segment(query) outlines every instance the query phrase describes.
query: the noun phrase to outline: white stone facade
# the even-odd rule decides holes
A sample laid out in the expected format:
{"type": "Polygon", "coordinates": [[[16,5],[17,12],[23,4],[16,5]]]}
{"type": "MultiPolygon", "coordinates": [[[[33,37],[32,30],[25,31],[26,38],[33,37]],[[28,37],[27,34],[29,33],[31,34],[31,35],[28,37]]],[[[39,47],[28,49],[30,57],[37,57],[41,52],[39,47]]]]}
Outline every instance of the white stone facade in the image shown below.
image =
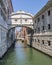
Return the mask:
{"type": "Polygon", "coordinates": [[[33,24],[33,17],[30,13],[26,13],[26,12],[20,10],[20,11],[13,13],[10,15],[11,23],[14,27],[17,26],[28,26],[26,27],[30,26],[28,27],[34,27],[32,26],[33,24]]]}
{"type": "Polygon", "coordinates": [[[8,27],[8,21],[9,23],[8,16],[8,0],[0,0],[0,58],[2,58],[2,57],[6,52],[8,48],[8,43],[7,45],[8,41],[7,39],[8,27]]]}
{"type": "MultiPolygon", "coordinates": [[[[51,0],[49,1],[48,2],[34,17],[29,13],[23,12],[25,11],[20,11],[13,13],[10,15],[10,19],[8,21],[8,16],[9,14],[7,13],[11,13],[13,10],[13,8],[11,8],[12,6],[10,8],[10,4],[8,8],[8,2],[11,2],[8,0],[0,0],[0,59],[2,57],[7,50],[9,47],[10,49],[10,47],[15,39],[15,28],[9,30],[9,33],[8,31],[8,27],[11,28],[11,27],[20,26],[21,27],[22,26],[26,26],[32,28],[33,28],[33,22],[34,24],[34,32],[32,46],[37,49],[51,56],[52,56],[52,1],[51,0]],[[8,33],[8,38],[7,35],[7,31],[8,33]],[[9,8],[9,10],[7,9],[9,8]]],[[[30,39],[30,35],[28,35],[28,40],[29,38],[28,42],[29,42],[28,44],[30,45],[30,39]]]]}
{"type": "Polygon", "coordinates": [[[6,12],[6,11],[7,6],[6,9],[5,7],[5,2],[6,1],[2,0],[0,4],[0,57],[4,56],[3,55],[7,50],[7,35],[6,35],[8,31],[7,20],[6,15],[7,17],[6,12]],[[4,2],[4,3],[3,4],[3,2],[4,2]],[[5,8],[5,11],[4,9],[5,8]]]}
{"type": "Polygon", "coordinates": [[[52,1],[50,1],[37,13],[34,17],[34,29],[33,42],[32,46],[42,51],[51,56],[52,56],[52,1]]]}

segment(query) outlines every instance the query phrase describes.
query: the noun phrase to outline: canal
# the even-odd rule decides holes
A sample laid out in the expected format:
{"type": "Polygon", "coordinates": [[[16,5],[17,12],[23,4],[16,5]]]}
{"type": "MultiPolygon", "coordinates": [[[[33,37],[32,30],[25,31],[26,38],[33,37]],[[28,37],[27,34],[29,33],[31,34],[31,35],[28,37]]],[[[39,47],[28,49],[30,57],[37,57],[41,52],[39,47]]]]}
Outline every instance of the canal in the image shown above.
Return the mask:
{"type": "Polygon", "coordinates": [[[23,43],[20,41],[18,41],[14,44],[16,45],[12,47],[3,58],[4,59],[0,60],[0,65],[52,65],[52,58],[48,57],[50,56],[45,55],[42,53],[34,49],[27,46],[23,43]]]}

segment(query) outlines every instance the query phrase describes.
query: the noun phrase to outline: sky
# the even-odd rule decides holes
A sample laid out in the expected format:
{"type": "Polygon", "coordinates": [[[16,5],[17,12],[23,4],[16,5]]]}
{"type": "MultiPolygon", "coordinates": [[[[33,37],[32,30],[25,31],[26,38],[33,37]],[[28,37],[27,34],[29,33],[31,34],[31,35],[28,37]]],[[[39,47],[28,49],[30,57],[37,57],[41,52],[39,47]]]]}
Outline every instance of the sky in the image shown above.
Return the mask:
{"type": "MultiPolygon", "coordinates": [[[[22,10],[28,13],[30,13],[34,15],[42,8],[43,8],[43,6],[49,1],[47,0],[12,0],[12,1],[14,12],[16,12],[20,10],[22,10]]],[[[17,28],[18,32],[21,28],[19,27],[17,28]]]]}
{"type": "Polygon", "coordinates": [[[14,12],[16,12],[20,10],[22,10],[26,12],[30,13],[34,15],[46,4],[48,0],[12,0],[12,1],[14,12]]]}

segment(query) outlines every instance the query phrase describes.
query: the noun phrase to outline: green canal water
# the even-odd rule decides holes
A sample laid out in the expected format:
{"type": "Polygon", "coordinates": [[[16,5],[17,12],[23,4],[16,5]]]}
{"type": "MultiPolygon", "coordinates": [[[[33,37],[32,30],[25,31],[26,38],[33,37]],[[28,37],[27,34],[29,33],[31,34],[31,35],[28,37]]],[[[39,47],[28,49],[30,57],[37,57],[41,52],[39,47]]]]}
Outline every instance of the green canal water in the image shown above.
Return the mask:
{"type": "Polygon", "coordinates": [[[50,56],[45,55],[42,53],[34,49],[27,46],[23,43],[22,43],[19,41],[15,43],[15,46],[10,49],[7,53],[1,61],[0,59],[0,65],[52,65],[52,58],[48,57],[50,56]]]}

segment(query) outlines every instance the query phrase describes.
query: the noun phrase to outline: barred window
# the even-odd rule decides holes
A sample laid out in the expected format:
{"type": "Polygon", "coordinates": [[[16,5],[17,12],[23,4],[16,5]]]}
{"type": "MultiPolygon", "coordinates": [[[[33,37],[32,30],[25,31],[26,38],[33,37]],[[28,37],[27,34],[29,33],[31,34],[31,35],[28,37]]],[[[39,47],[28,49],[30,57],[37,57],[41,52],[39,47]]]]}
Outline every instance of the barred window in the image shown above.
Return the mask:
{"type": "Polygon", "coordinates": [[[51,27],[49,23],[48,25],[48,29],[51,29],[51,27]]]}
{"type": "Polygon", "coordinates": [[[48,42],[48,46],[52,45],[51,44],[49,40],[48,42]]]}
{"type": "Polygon", "coordinates": [[[48,16],[50,16],[50,9],[48,12],[48,16]]]}
{"type": "Polygon", "coordinates": [[[40,20],[40,18],[38,18],[38,23],[40,20]]]}
{"type": "Polygon", "coordinates": [[[44,40],[42,40],[42,44],[44,44],[44,40]]]}
{"type": "Polygon", "coordinates": [[[44,15],[42,15],[42,19],[44,19],[44,15]]]}

